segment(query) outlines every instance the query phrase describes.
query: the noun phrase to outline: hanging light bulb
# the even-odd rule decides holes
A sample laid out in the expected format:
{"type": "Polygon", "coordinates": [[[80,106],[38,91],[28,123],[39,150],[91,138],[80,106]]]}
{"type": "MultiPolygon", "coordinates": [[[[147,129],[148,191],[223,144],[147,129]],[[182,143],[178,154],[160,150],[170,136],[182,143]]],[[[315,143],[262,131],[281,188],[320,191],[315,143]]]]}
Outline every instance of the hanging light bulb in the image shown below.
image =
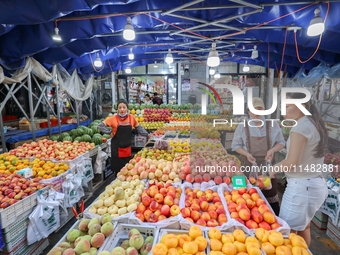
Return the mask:
{"type": "Polygon", "coordinates": [[[155,61],[154,66],[154,68],[157,68],[158,67],[157,62],[158,61],[155,61]]]}
{"type": "Polygon", "coordinates": [[[96,57],[94,61],[94,66],[99,68],[102,67],[102,61],[99,56],[99,53],[96,53],[96,57]]]}
{"type": "Polygon", "coordinates": [[[214,75],[215,73],[215,69],[211,67],[209,70],[209,75],[214,75]]]}
{"type": "Polygon", "coordinates": [[[54,30],[55,32],[55,33],[52,37],[53,40],[56,41],[62,41],[62,39],[60,35],[59,34],[59,30],[56,26],[54,30]]]}
{"type": "Polygon", "coordinates": [[[126,40],[130,41],[135,39],[135,33],[134,28],[131,23],[131,19],[129,16],[127,19],[127,23],[124,28],[123,34],[123,38],[126,40]]]}
{"type": "Polygon", "coordinates": [[[250,70],[250,68],[247,64],[247,60],[245,64],[246,65],[244,65],[242,70],[244,71],[242,72],[249,72],[250,70]]]}
{"type": "Polygon", "coordinates": [[[318,8],[316,8],[314,12],[314,17],[311,21],[307,30],[307,35],[310,36],[316,36],[321,34],[324,32],[325,26],[323,20],[320,16],[320,9],[318,8]]]}
{"type": "Polygon", "coordinates": [[[169,48],[168,53],[166,56],[165,61],[168,65],[169,64],[173,63],[174,59],[173,61],[173,57],[171,53],[171,48],[170,50],[169,48]]]}
{"type": "Polygon", "coordinates": [[[254,59],[258,58],[258,55],[257,46],[254,46],[254,48],[252,52],[251,58],[254,59]]]}
{"type": "Polygon", "coordinates": [[[221,76],[218,70],[217,69],[214,75],[214,79],[219,79],[221,76]]]}
{"type": "Polygon", "coordinates": [[[125,73],[130,74],[132,71],[130,67],[128,67],[125,69],[125,73]]]}
{"type": "Polygon", "coordinates": [[[220,63],[220,59],[217,51],[216,50],[216,44],[214,41],[212,44],[212,49],[209,53],[209,55],[207,61],[207,65],[211,67],[217,67],[220,63]]]}
{"type": "Polygon", "coordinates": [[[130,48],[130,53],[128,55],[129,60],[133,60],[134,58],[134,53],[132,52],[132,48],[130,48]]]}

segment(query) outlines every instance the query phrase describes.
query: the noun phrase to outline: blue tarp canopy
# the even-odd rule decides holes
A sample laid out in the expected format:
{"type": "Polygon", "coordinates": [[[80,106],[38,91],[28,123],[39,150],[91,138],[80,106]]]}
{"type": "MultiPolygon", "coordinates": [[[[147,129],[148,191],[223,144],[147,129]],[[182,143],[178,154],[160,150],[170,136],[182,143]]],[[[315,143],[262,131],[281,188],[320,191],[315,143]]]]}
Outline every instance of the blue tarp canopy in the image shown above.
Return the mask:
{"type": "Polygon", "coordinates": [[[288,72],[294,76],[301,68],[308,71],[321,64],[332,66],[340,63],[340,48],[337,44],[340,40],[340,1],[332,1],[327,2],[270,0],[255,1],[225,0],[173,0],[169,1],[153,0],[69,0],[65,1],[53,0],[2,0],[0,4],[0,64],[9,76],[17,69],[24,66],[27,57],[33,57],[49,70],[59,62],[70,74],[76,69],[82,77],[87,78],[92,75],[96,76],[125,68],[149,64],[155,61],[163,62],[169,48],[176,61],[192,61],[205,62],[211,48],[211,44],[215,39],[221,60],[258,65],[288,72]],[[321,17],[325,22],[325,30],[322,36],[309,37],[306,33],[310,22],[314,16],[315,8],[319,8],[321,17]],[[133,26],[136,32],[136,39],[128,42],[121,36],[128,17],[131,17],[133,26]],[[97,53],[104,63],[102,68],[94,68],[93,63],[97,53]],[[52,39],[56,26],[63,41],[57,42],[52,39]],[[258,47],[258,57],[252,60],[251,56],[254,46],[258,47]],[[131,47],[135,57],[134,61],[127,58],[131,47]]]}

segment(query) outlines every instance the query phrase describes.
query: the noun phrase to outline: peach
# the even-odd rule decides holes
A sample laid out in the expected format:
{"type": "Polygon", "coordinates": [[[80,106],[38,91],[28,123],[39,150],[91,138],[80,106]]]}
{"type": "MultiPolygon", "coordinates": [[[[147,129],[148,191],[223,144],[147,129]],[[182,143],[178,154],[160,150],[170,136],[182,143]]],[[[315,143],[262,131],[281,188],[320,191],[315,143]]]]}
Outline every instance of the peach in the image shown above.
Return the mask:
{"type": "Polygon", "coordinates": [[[215,221],[218,217],[218,215],[217,211],[211,211],[207,212],[209,213],[211,219],[215,219],[215,221]]]}
{"type": "Polygon", "coordinates": [[[211,219],[207,221],[207,227],[216,227],[220,224],[216,221],[218,220],[211,219]]]}
{"type": "MultiPolygon", "coordinates": [[[[284,244],[284,240],[283,235],[279,232],[272,230],[274,231],[271,231],[269,236],[268,239],[271,244],[277,247],[278,246],[280,246],[284,244]]],[[[292,242],[293,246],[295,246],[294,243],[293,244],[292,242]]]]}
{"type": "Polygon", "coordinates": [[[237,229],[235,230],[234,230],[232,234],[233,234],[235,241],[240,241],[238,242],[244,243],[246,239],[246,234],[242,231],[244,230],[237,229]]]}
{"type": "Polygon", "coordinates": [[[282,226],[276,222],[272,224],[271,223],[271,228],[274,230],[279,228],[282,226]]]}
{"type": "Polygon", "coordinates": [[[179,240],[178,239],[178,244],[182,249],[184,244],[186,242],[191,242],[192,240],[192,239],[189,235],[185,234],[181,234],[179,240]]]}
{"type": "Polygon", "coordinates": [[[157,221],[159,221],[163,220],[167,218],[165,215],[159,215],[157,219],[157,221]]]}
{"type": "Polygon", "coordinates": [[[258,207],[256,206],[254,206],[251,210],[251,212],[256,211],[258,211],[258,207]]]}
{"type": "Polygon", "coordinates": [[[185,205],[186,207],[190,207],[192,203],[189,201],[185,201],[185,205]]]}
{"type": "Polygon", "coordinates": [[[261,213],[259,211],[255,210],[251,212],[251,218],[257,223],[259,223],[263,221],[263,217],[261,213]]]}
{"type": "Polygon", "coordinates": [[[227,203],[229,212],[234,212],[238,210],[236,210],[237,204],[233,202],[230,202],[228,205],[227,203]]]}
{"type": "Polygon", "coordinates": [[[202,236],[198,236],[194,241],[197,243],[198,247],[198,251],[201,252],[205,250],[207,246],[208,242],[207,242],[206,238],[205,238],[202,236]]]}
{"type": "Polygon", "coordinates": [[[208,211],[212,211],[210,210],[216,211],[217,207],[213,204],[209,204],[208,209],[208,211]]]}
{"type": "Polygon", "coordinates": [[[204,173],[206,174],[203,174],[203,181],[207,182],[210,181],[211,178],[209,174],[208,173],[204,173]]]}
{"type": "Polygon", "coordinates": [[[167,255],[180,255],[177,249],[176,250],[177,246],[176,248],[170,248],[167,253],[167,255]]]}
{"type": "Polygon", "coordinates": [[[246,200],[244,198],[240,197],[236,200],[236,204],[246,204],[246,200]]]}
{"type": "Polygon", "coordinates": [[[218,214],[218,219],[217,220],[221,226],[224,222],[225,224],[228,220],[226,215],[224,214],[220,214],[219,216],[218,214]]]}
{"type": "Polygon", "coordinates": [[[186,208],[182,208],[181,211],[182,215],[184,218],[189,217],[190,217],[191,212],[189,208],[185,207],[186,208]]]}
{"type": "Polygon", "coordinates": [[[202,176],[198,174],[198,176],[197,174],[194,178],[194,181],[197,183],[201,183],[203,181],[202,176]]]}
{"type": "Polygon", "coordinates": [[[200,227],[196,226],[192,226],[191,228],[190,226],[189,232],[189,236],[193,239],[191,240],[195,240],[198,236],[203,236],[203,233],[200,227]]]}
{"type": "Polygon", "coordinates": [[[245,221],[248,221],[250,218],[251,217],[250,212],[248,209],[242,209],[238,212],[240,217],[240,218],[245,221]]]}
{"type": "Polygon", "coordinates": [[[188,242],[184,243],[183,248],[184,253],[190,254],[194,254],[197,253],[198,249],[198,244],[194,241],[190,241],[192,242],[188,242]]]}
{"type": "Polygon", "coordinates": [[[200,209],[203,211],[207,211],[209,206],[208,202],[206,201],[201,201],[200,204],[200,209]]]}
{"type": "Polygon", "coordinates": [[[213,200],[213,196],[212,193],[206,193],[205,196],[206,197],[208,202],[211,202],[213,200]]]}
{"type": "Polygon", "coordinates": [[[265,204],[261,204],[258,208],[260,209],[258,209],[261,214],[262,214],[267,211],[271,212],[270,208],[265,204]]]}
{"type": "Polygon", "coordinates": [[[200,219],[197,220],[196,224],[202,226],[206,226],[206,221],[200,218],[200,219]]]}
{"type": "Polygon", "coordinates": [[[216,212],[218,215],[221,214],[225,214],[225,209],[224,211],[223,205],[222,207],[218,207],[216,210],[216,212]]]}
{"type": "Polygon", "coordinates": [[[222,242],[216,239],[210,239],[210,247],[211,251],[221,251],[222,249],[222,242]]]}
{"type": "Polygon", "coordinates": [[[263,221],[258,224],[259,228],[262,228],[269,231],[271,230],[271,227],[267,222],[263,221]]]}
{"type": "Polygon", "coordinates": [[[275,254],[275,247],[269,242],[266,242],[262,243],[261,247],[263,251],[267,254],[275,254]]]}
{"type": "Polygon", "coordinates": [[[200,190],[196,193],[196,197],[199,198],[203,196],[204,196],[204,192],[200,190]]]}
{"type": "Polygon", "coordinates": [[[211,219],[211,218],[208,212],[204,212],[202,213],[200,218],[206,221],[206,222],[211,219]]]}
{"type": "Polygon", "coordinates": [[[231,218],[235,218],[233,219],[239,218],[239,216],[238,212],[233,212],[230,214],[231,218]]]}
{"type": "Polygon", "coordinates": [[[159,203],[163,203],[164,199],[164,196],[161,194],[159,193],[154,196],[156,202],[159,203]]]}
{"type": "Polygon", "coordinates": [[[193,211],[195,210],[191,211],[191,218],[194,220],[192,221],[197,221],[200,217],[200,213],[197,211],[193,211]]]}
{"type": "Polygon", "coordinates": [[[251,209],[257,204],[251,199],[247,199],[246,202],[247,207],[250,209],[251,209]]]}
{"type": "Polygon", "coordinates": [[[153,212],[154,212],[159,208],[159,204],[155,201],[151,201],[150,206],[149,204],[149,209],[153,212]]]}
{"type": "Polygon", "coordinates": [[[250,188],[247,193],[250,195],[255,194],[253,193],[257,193],[257,190],[254,188],[250,188]]]}
{"type": "Polygon", "coordinates": [[[246,193],[247,193],[247,189],[245,188],[240,188],[239,190],[238,188],[238,192],[241,196],[242,195],[246,193]]]}
{"type": "Polygon", "coordinates": [[[253,220],[249,220],[245,222],[246,227],[250,229],[257,229],[258,228],[258,224],[254,221],[253,220]]]}
{"type": "Polygon", "coordinates": [[[231,181],[230,177],[225,176],[224,178],[223,176],[223,183],[228,184],[232,183],[231,182],[231,181]]]}
{"type": "Polygon", "coordinates": [[[285,246],[278,246],[277,248],[276,246],[275,253],[275,254],[280,255],[291,255],[292,253],[291,249],[289,247],[285,246]]]}
{"type": "Polygon", "coordinates": [[[234,202],[238,201],[236,200],[242,196],[239,194],[232,194],[232,201],[234,202]]]}
{"type": "Polygon", "coordinates": [[[260,200],[260,195],[258,193],[255,193],[251,194],[251,198],[255,203],[259,198],[260,200]]]}
{"type": "Polygon", "coordinates": [[[245,225],[245,222],[240,218],[235,218],[235,220],[244,225],[245,225]]]}
{"type": "Polygon", "coordinates": [[[201,208],[200,207],[198,204],[191,204],[190,208],[191,208],[192,211],[196,211],[199,212],[201,208]]]}
{"type": "Polygon", "coordinates": [[[274,214],[268,211],[267,211],[263,213],[263,217],[264,221],[270,224],[272,224],[276,222],[276,219],[274,214]]]}
{"type": "Polygon", "coordinates": [[[242,198],[246,199],[244,200],[251,199],[251,196],[249,194],[245,193],[246,194],[242,194],[242,198]]]}
{"type": "Polygon", "coordinates": [[[194,176],[191,174],[187,174],[186,179],[185,180],[190,183],[193,183],[194,181],[194,176]]]}
{"type": "Polygon", "coordinates": [[[228,243],[223,244],[222,249],[222,253],[225,254],[231,255],[235,255],[237,254],[237,250],[236,246],[232,243],[230,242],[226,242],[228,243]]]}
{"type": "Polygon", "coordinates": [[[242,204],[238,204],[236,207],[236,209],[238,212],[242,209],[250,210],[248,208],[245,204],[241,203],[242,204]]]}
{"type": "Polygon", "coordinates": [[[238,241],[236,241],[232,244],[234,244],[237,250],[237,253],[244,252],[246,252],[246,246],[245,244],[238,241]]]}
{"type": "Polygon", "coordinates": [[[184,218],[187,220],[193,223],[194,223],[193,219],[189,217],[186,217],[188,218],[184,218]]]}
{"type": "Polygon", "coordinates": [[[195,198],[192,200],[193,205],[194,204],[200,205],[200,201],[201,202],[199,199],[195,198]]]}
{"type": "Polygon", "coordinates": [[[260,198],[256,200],[256,206],[260,207],[262,205],[266,205],[266,202],[262,199],[260,198]]]}
{"type": "Polygon", "coordinates": [[[236,189],[235,189],[231,191],[231,195],[238,194],[239,194],[238,190],[236,189]]]}
{"type": "Polygon", "coordinates": [[[221,238],[222,234],[220,230],[215,228],[211,228],[208,232],[208,235],[210,239],[215,239],[219,240],[221,238]]]}
{"type": "Polygon", "coordinates": [[[221,176],[217,176],[214,178],[214,182],[218,185],[221,184],[223,180],[221,176]]]}
{"type": "Polygon", "coordinates": [[[212,202],[214,203],[221,202],[221,200],[219,196],[214,196],[212,202]]]}
{"type": "Polygon", "coordinates": [[[225,200],[228,202],[228,201],[232,201],[232,195],[228,194],[224,196],[225,200]]]}

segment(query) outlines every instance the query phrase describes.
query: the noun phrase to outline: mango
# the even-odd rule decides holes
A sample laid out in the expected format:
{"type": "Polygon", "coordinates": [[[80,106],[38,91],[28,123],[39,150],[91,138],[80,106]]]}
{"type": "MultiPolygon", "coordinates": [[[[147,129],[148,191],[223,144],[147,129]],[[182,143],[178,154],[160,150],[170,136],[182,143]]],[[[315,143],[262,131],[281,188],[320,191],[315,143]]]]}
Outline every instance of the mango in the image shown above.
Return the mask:
{"type": "Polygon", "coordinates": [[[293,246],[297,246],[301,247],[305,249],[308,249],[308,246],[305,241],[301,236],[297,235],[294,236],[290,239],[291,243],[293,246]]]}
{"type": "Polygon", "coordinates": [[[75,249],[70,248],[66,250],[63,252],[63,255],[76,255],[75,251],[73,250],[75,249]]]}
{"type": "Polygon", "coordinates": [[[91,238],[93,238],[89,235],[86,235],[81,238],[87,240],[90,242],[91,242],[91,238]]]}
{"type": "Polygon", "coordinates": [[[89,228],[89,232],[87,233],[91,236],[94,236],[95,234],[100,232],[101,226],[100,224],[95,224],[93,225],[89,228]]]}
{"type": "Polygon", "coordinates": [[[250,255],[261,255],[261,251],[259,247],[254,243],[249,243],[246,245],[247,253],[250,255]]]}
{"type": "Polygon", "coordinates": [[[68,242],[72,242],[71,243],[75,241],[80,235],[80,231],[76,229],[73,229],[69,231],[66,238],[68,242]]]}
{"type": "MultiPolygon", "coordinates": [[[[150,252],[152,248],[152,244],[148,242],[145,242],[139,251],[141,255],[146,255],[150,252]]],[[[124,254],[116,254],[119,255],[126,255],[124,254]]],[[[113,253],[112,255],[114,255],[113,253]]]]}
{"type": "Polygon", "coordinates": [[[125,251],[128,247],[129,249],[129,240],[124,240],[121,245],[121,246],[125,251]]]}
{"type": "MultiPolygon", "coordinates": [[[[102,235],[103,233],[105,237],[107,237],[112,234],[113,230],[113,224],[111,222],[108,222],[104,223],[101,227],[100,233],[101,231],[102,235]]],[[[110,216],[111,218],[111,215],[110,216]]]]}
{"type": "Polygon", "coordinates": [[[88,252],[84,252],[86,253],[82,253],[81,255],[90,255],[90,253],[88,252]]]}
{"type": "Polygon", "coordinates": [[[259,241],[264,242],[268,242],[269,232],[266,230],[262,228],[259,228],[255,230],[255,235],[259,241]]]}
{"type": "Polygon", "coordinates": [[[100,222],[99,218],[92,218],[88,224],[88,228],[89,230],[91,226],[95,224],[100,224],[100,222]]]}
{"type": "Polygon", "coordinates": [[[129,239],[133,234],[140,234],[140,232],[136,229],[131,229],[128,234],[129,239]]]}
{"type": "Polygon", "coordinates": [[[112,250],[111,255],[126,255],[125,249],[121,247],[116,247],[112,250]]]}
{"type": "Polygon", "coordinates": [[[276,253],[274,254],[279,255],[292,255],[291,249],[289,247],[285,246],[279,246],[277,247],[276,248],[276,253]]]}
{"type": "Polygon", "coordinates": [[[227,243],[223,244],[222,251],[224,254],[232,255],[236,255],[238,252],[237,248],[234,244],[230,242],[225,242],[227,243]]]}
{"type": "Polygon", "coordinates": [[[81,255],[82,253],[89,252],[91,247],[90,241],[89,243],[88,241],[84,239],[79,242],[78,243],[75,248],[76,249],[74,249],[77,255],[81,255]]]}
{"type": "Polygon", "coordinates": [[[100,233],[96,233],[96,234],[92,236],[91,241],[91,243],[92,247],[99,248],[102,246],[105,240],[105,238],[104,234],[100,233]]]}
{"type": "Polygon", "coordinates": [[[138,255],[138,250],[137,249],[133,247],[129,247],[126,251],[126,255],[138,255]]]}
{"type": "Polygon", "coordinates": [[[59,247],[54,247],[56,248],[51,249],[47,255],[62,255],[63,253],[63,249],[59,247]]]}
{"type": "Polygon", "coordinates": [[[71,247],[70,243],[66,242],[63,242],[59,244],[58,247],[62,248],[64,251],[70,248],[71,248],[71,247]]]}
{"type": "Polygon", "coordinates": [[[91,247],[90,249],[90,253],[89,251],[90,255],[96,255],[98,250],[97,248],[93,247],[91,247]]]}
{"type": "Polygon", "coordinates": [[[101,224],[103,225],[107,222],[113,223],[112,222],[112,217],[109,213],[105,213],[107,214],[102,215],[101,220],[101,224]]]}
{"type": "Polygon", "coordinates": [[[79,236],[74,242],[74,246],[75,246],[79,243],[82,238],[82,236],[79,236]]]}
{"type": "Polygon", "coordinates": [[[137,249],[138,250],[143,246],[144,242],[144,237],[140,234],[134,234],[130,237],[129,242],[130,247],[133,247],[137,249]]]}
{"type": "Polygon", "coordinates": [[[307,249],[297,246],[296,246],[292,248],[292,254],[295,255],[310,255],[310,254],[307,250],[307,249]]]}
{"type": "Polygon", "coordinates": [[[153,244],[154,240],[154,237],[153,236],[149,236],[145,239],[145,243],[146,242],[153,244]]]}
{"type": "Polygon", "coordinates": [[[88,230],[88,225],[90,221],[90,219],[85,219],[81,220],[78,227],[80,231],[85,232],[89,231],[88,230]]]}
{"type": "Polygon", "coordinates": [[[273,245],[269,242],[265,242],[263,243],[262,243],[261,247],[263,251],[265,251],[266,254],[274,254],[275,252],[275,246],[273,245]]]}
{"type": "MultiPolygon", "coordinates": [[[[238,253],[242,252],[246,252],[246,246],[245,244],[238,241],[236,241],[233,243],[236,248],[238,253]]],[[[223,252],[223,248],[222,246],[222,250],[223,252]]]]}
{"type": "Polygon", "coordinates": [[[282,235],[282,233],[278,232],[272,230],[270,233],[270,234],[268,238],[269,242],[273,245],[277,247],[278,246],[279,246],[283,245],[284,241],[284,239],[282,235]]]}
{"type": "Polygon", "coordinates": [[[244,243],[246,239],[246,236],[244,232],[242,231],[244,230],[237,229],[233,231],[233,235],[236,241],[238,241],[242,243],[244,243]]]}
{"type": "MultiPolygon", "coordinates": [[[[222,249],[222,242],[216,239],[210,239],[210,249],[213,251],[221,251],[222,249]]],[[[228,243],[227,241],[226,245],[228,243]]],[[[185,242],[184,245],[186,244],[185,242]]]]}

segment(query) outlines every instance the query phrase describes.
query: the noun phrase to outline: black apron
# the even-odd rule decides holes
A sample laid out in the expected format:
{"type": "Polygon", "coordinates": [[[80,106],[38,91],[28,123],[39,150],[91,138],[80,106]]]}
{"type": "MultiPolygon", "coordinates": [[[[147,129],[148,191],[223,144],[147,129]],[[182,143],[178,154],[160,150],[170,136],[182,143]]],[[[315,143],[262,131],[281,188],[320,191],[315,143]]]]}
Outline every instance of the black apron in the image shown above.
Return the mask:
{"type": "MultiPolygon", "coordinates": [[[[254,137],[250,136],[249,126],[246,124],[245,128],[246,138],[246,143],[247,151],[256,159],[256,163],[258,166],[262,165],[266,165],[265,157],[267,152],[271,147],[272,142],[270,137],[271,127],[271,123],[266,121],[266,137],[254,137]]],[[[271,198],[278,196],[277,195],[277,180],[278,179],[275,178],[271,179],[272,189],[268,190],[261,190],[270,203],[271,198]]],[[[245,156],[241,155],[240,158],[243,166],[252,166],[252,165],[245,156]]],[[[275,161],[273,157],[271,164],[274,165],[275,161]]],[[[246,176],[249,177],[249,173],[245,173],[246,176]]],[[[257,126],[253,128],[258,128],[257,126]]]]}
{"type": "Polygon", "coordinates": [[[111,168],[115,176],[116,176],[119,171],[127,164],[132,157],[132,155],[129,157],[120,158],[118,155],[118,150],[121,148],[126,148],[131,147],[132,128],[131,123],[130,116],[128,116],[129,121],[124,123],[121,123],[118,116],[116,116],[117,122],[117,130],[111,141],[111,168]]]}

